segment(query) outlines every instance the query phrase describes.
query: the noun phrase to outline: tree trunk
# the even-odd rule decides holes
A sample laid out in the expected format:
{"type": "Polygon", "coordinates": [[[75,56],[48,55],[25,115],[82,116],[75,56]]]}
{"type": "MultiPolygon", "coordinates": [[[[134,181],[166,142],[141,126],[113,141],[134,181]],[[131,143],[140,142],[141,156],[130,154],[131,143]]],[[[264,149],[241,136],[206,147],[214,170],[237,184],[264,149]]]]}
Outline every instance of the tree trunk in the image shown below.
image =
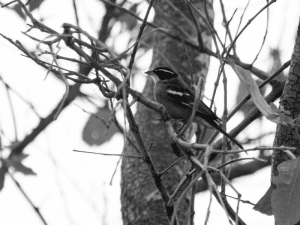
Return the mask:
{"type": "MultiPolygon", "coordinates": [[[[121,199],[123,220],[124,224],[168,224],[168,219],[163,204],[162,199],[147,168],[143,160],[131,158],[123,157],[122,161],[121,174],[122,178],[121,185],[121,199]]],[[[147,147],[153,144],[150,150],[150,154],[157,170],[161,171],[165,169],[178,158],[173,152],[169,135],[167,133],[163,123],[159,119],[159,115],[142,104],[138,103],[137,111],[135,118],[144,142],[147,147]]],[[[184,1],[156,1],[154,5],[155,11],[155,15],[154,24],[167,29],[173,34],[195,43],[198,38],[191,14],[189,9],[184,1]],[[172,6],[167,2],[171,2],[172,6]],[[177,10],[174,10],[174,5],[177,10]]],[[[177,41],[162,33],[156,32],[153,44],[153,54],[152,69],[159,66],[167,66],[175,69],[182,75],[190,79],[190,72],[184,46],[181,41],[177,41]]],[[[188,57],[192,67],[193,73],[195,78],[203,77],[205,79],[208,70],[209,62],[209,56],[202,54],[185,46],[188,53],[188,57]]],[[[187,167],[183,162],[181,165],[177,165],[171,169],[162,177],[163,183],[168,191],[169,195],[174,191],[187,167]]],[[[187,195],[181,202],[178,212],[178,219],[181,224],[187,224],[188,219],[189,199],[187,195]]],[[[194,12],[205,47],[210,48],[211,42],[208,31],[204,24],[194,12]]],[[[153,82],[148,78],[143,94],[148,98],[153,99],[153,82]]],[[[139,155],[139,152],[128,143],[124,147],[124,154],[131,155],[139,155]]],[[[212,1],[207,1],[206,6],[211,21],[213,17],[212,1]]],[[[195,5],[205,16],[204,7],[204,1],[195,1],[195,5]]],[[[129,136],[131,140],[135,140],[131,132],[129,136]]]]}
{"type": "MultiPolygon", "coordinates": [[[[288,146],[300,148],[300,141],[297,134],[295,134],[300,132],[299,126],[300,107],[300,53],[300,24],[299,22],[296,40],[292,57],[291,62],[288,78],[286,82],[280,102],[280,108],[290,113],[290,116],[294,119],[298,118],[298,120],[294,123],[298,124],[298,127],[293,128],[286,126],[278,124],[274,142],[274,146],[288,146]]],[[[277,166],[284,161],[291,159],[284,151],[274,151],[274,160],[272,166],[272,176],[276,176],[278,174],[277,170],[277,166]]],[[[294,151],[295,156],[300,156],[300,151],[294,151]]]]}

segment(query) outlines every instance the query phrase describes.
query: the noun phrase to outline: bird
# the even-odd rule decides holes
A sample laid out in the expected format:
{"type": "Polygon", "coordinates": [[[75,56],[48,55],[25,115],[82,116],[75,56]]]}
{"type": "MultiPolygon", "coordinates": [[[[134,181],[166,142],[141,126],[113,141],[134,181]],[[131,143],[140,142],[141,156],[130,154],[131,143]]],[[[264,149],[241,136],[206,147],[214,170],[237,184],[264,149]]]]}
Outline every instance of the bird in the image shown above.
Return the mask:
{"type": "MultiPolygon", "coordinates": [[[[186,122],[189,120],[192,113],[194,101],[195,101],[195,95],[193,91],[181,78],[178,74],[171,69],[167,67],[158,67],[154,69],[146,72],[144,72],[152,78],[155,84],[154,89],[154,100],[164,106],[167,112],[172,119],[179,120],[182,122],[186,122]]],[[[199,123],[206,127],[210,129],[214,129],[221,133],[242,149],[243,149],[242,145],[237,141],[229,134],[222,129],[222,121],[205,103],[200,100],[194,116],[193,122],[199,123]]]]}

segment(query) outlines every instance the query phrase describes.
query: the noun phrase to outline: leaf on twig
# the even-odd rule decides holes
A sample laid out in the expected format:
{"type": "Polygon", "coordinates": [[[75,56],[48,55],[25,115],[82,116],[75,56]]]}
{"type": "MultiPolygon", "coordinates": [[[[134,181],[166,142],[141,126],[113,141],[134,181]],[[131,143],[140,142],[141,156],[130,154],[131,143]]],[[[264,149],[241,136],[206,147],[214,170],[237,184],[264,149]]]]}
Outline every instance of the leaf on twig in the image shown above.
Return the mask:
{"type": "Polygon", "coordinates": [[[282,163],[278,166],[278,176],[274,177],[273,181],[277,189],[273,189],[271,200],[272,207],[273,211],[275,217],[276,225],[283,225],[296,224],[300,219],[300,213],[299,215],[300,207],[300,179],[299,175],[300,165],[300,157],[292,160],[286,161],[282,163]]]}
{"type": "Polygon", "coordinates": [[[22,154],[15,155],[10,159],[2,159],[5,160],[7,166],[13,169],[14,169],[14,171],[22,173],[25,175],[37,175],[32,169],[28,167],[23,164],[23,160],[29,156],[26,154],[20,153],[22,154]]]}
{"type": "Polygon", "coordinates": [[[255,81],[252,77],[250,71],[246,70],[239,66],[232,63],[230,63],[230,65],[236,73],[243,84],[244,84],[252,98],[254,103],[262,114],[268,119],[276,123],[283,123],[280,119],[281,112],[280,111],[274,104],[270,105],[266,102],[264,98],[261,94],[256,82],[255,81]]]}
{"type": "Polygon", "coordinates": [[[253,208],[254,210],[258,211],[263,214],[269,215],[273,215],[271,204],[271,197],[273,189],[271,186],[270,186],[266,193],[263,196],[256,204],[253,208]]]}
{"type": "Polygon", "coordinates": [[[108,109],[108,107],[98,108],[98,112],[90,116],[83,130],[82,135],[84,141],[91,146],[98,146],[103,144],[111,139],[113,135],[119,131],[116,126],[111,120],[112,114],[111,110],[108,109]]]}
{"type": "MultiPolygon", "coordinates": [[[[31,12],[36,9],[40,7],[40,5],[45,1],[43,0],[35,0],[33,1],[29,1],[28,6],[29,4],[29,11],[31,12]]],[[[25,20],[26,18],[26,16],[22,10],[20,5],[18,4],[17,4],[12,7],[12,8],[21,18],[25,20]]]]}
{"type": "MultiPolygon", "coordinates": [[[[123,22],[126,26],[126,27],[129,31],[133,31],[134,27],[135,29],[137,24],[137,19],[125,12],[123,12],[119,14],[118,20],[119,22],[123,22]]],[[[137,9],[140,3],[136,3],[131,6],[128,11],[129,11],[134,14],[137,15],[137,9]]]]}

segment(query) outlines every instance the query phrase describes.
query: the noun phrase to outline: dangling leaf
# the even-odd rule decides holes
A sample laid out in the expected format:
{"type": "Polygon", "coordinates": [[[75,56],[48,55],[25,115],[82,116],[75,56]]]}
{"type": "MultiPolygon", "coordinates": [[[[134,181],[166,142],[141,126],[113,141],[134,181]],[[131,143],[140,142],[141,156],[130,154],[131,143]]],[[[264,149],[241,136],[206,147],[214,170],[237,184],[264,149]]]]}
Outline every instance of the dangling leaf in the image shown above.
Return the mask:
{"type": "Polygon", "coordinates": [[[278,176],[274,176],[273,182],[274,182],[276,188],[273,190],[271,200],[273,212],[275,217],[276,225],[287,225],[291,224],[292,225],[297,223],[300,219],[300,172],[300,157],[292,160],[286,161],[282,163],[278,166],[278,176]]]}
{"type": "Polygon", "coordinates": [[[111,138],[118,130],[114,123],[111,122],[111,109],[110,111],[108,107],[104,107],[99,109],[99,111],[95,114],[91,115],[86,124],[83,130],[82,136],[84,141],[88,144],[92,146],[94,145],[98,146],[111,139],[111,138]]]}
{"type": "MultiPolygon", "coordinates": [[[[30,0],[28,6],[29,4],[29,11],[31,12],[39,7],[40,7],[40,5],[45,1],[43,0],[30,0]]],[[[27,18],[25,16],[25,15],[22,10],[19,4],[15,4],[13,7],[13,10],[23,19],[27,18]]]]}
{"type": "Polygon", "coordinates": [[[269,215],[273,215],[271,204],[271,197],[273,189],[271,186],[270,186],[266,193],[263,196],[256,204],[253,208],[254,210],[258,211],[263,214],[269,215]]]}
{"type": "Polygon", "coordinates": [[[15,155],[10,159],[4,159],[6,163],[7,166],[17,172],[23,173],[25,175],[37,175],[32,169],[28,167],[23,164],[23,160],[29,156],[26,154],[20,153],[22,154],[15,155]]]}
{"type": "Polygon", "coordinates": [[[239,66],[232,63],[230,63],[230,65],[236,73],[238,76],[241,82],[243,83],[251,97],[254,103],[259,110],[265,117],[273,122],[278,123],[286,122],[281,120],[280,121],[280,116],[281,112],[280,111],[274,104],[271,106],[266,102],[264,98],[261,94],[257,84],[254,79],[253,79],[250,71],[246,70],[239,66]]]}

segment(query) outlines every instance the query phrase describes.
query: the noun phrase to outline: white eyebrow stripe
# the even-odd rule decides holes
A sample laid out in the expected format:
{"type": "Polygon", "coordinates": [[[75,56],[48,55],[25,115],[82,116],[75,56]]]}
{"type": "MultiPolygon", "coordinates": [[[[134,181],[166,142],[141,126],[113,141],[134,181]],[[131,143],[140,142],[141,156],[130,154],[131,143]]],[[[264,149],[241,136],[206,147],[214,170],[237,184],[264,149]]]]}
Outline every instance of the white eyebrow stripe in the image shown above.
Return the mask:
{"type": "Polygon", "coordinates": [[[174,74],[174,72],[164,69],[159,69],[159,70],[167,73],[174,74]]]}

